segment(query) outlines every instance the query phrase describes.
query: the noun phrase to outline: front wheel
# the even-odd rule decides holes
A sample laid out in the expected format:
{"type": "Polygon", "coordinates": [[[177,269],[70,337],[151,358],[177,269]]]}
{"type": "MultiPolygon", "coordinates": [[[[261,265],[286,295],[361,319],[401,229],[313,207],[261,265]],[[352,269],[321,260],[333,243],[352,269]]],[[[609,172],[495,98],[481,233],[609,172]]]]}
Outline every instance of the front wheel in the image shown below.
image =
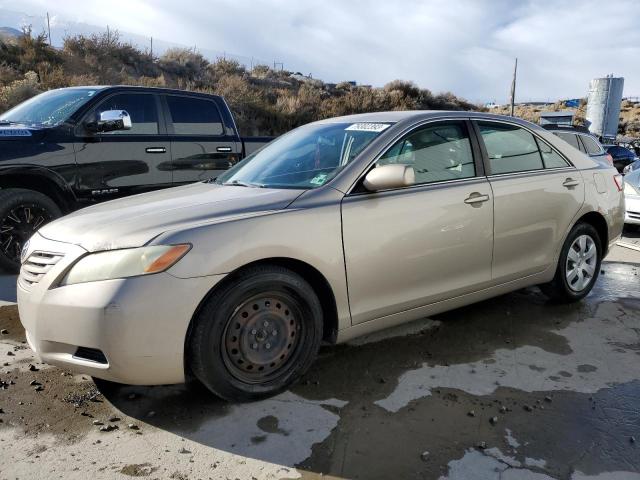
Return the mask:
{"type": "Polygon", "coordinates": [[[585,223],[580,223],[575,225],[569,234],[562,248],[555,275],[551,282],[540,286],[541,290],[553,300],[564,302],[574,302],[582,299],[591,291],[599,275],[602,256],[602,245],[598,233],[592,225],[585,223]]]}
{"type": "Polygon", "coordinates": [[[229,401],[249,401],[271,396],[284,390],[304,373],[315,359],[322,336],[322,309],[318,298],[313,289],[300,275],[283,267],[266,265],[247,268],[213,293],[206,301],[196,316],[187,342],[188,364],[193,374],[215,394],[229,401]]]}
{"type": "Polygon", "coordinates": [[[60,208],[48,197],[38,192],[25,189],[11,188],[0,190],[0,268],[12,272],[18,272],[21,263],[20,259],[23,246],[40,227],[62,215],[60,208]]]}

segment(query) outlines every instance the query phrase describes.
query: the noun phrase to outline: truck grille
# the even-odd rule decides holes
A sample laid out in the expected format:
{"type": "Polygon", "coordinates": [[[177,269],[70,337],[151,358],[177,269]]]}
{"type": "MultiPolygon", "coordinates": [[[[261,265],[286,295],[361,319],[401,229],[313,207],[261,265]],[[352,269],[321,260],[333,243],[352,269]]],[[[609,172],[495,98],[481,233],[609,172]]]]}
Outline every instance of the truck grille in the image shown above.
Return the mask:
{"type": "Polygon", "coordinates": [[[46,273],[64,257],[64,254],[47,252],[36,251],[31,254],[21,267],[20,274],[20,281],[26,286],[31,286],[38,283],[46,273]]]}

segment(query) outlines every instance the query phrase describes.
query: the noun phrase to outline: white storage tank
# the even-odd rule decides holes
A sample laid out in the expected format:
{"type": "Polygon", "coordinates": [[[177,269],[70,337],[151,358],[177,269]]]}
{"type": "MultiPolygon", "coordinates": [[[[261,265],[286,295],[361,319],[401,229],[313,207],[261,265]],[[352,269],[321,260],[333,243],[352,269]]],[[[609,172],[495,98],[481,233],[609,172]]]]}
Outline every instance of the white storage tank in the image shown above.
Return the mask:
{"type": "Polygon", "coordinates": [[[606,139],[615,139],[617,134],[618,128],[620,110],[623,92],[624,78],[611,75],[604,78],[597,78],[590,81],[586,117],[588,127],[591,133],[599,137],[606,139]]]}

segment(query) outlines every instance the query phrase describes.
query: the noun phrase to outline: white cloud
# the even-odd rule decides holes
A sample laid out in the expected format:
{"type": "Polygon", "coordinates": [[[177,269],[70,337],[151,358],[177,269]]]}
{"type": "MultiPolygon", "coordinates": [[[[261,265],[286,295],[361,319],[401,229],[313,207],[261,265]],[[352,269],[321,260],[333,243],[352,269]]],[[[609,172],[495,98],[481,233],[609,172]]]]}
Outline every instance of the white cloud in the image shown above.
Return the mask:
{"type": "Polygon", "coordinates": [[[608,0],[604,8],[602,0],[431,0],[377,1],[307,0],[303,2],[279,0],[246,1],[232,0],[145,0],[112,0],[108,5],[98,0],[68,0],[52,5],[49,0],[22,0],[17,8],[14,1],[0,0],[0,8],[43,14],[48,10],[61,18],[102,26],[107,24],[119,30],[191,46],[285,63],[285,68],[309,73],[328,81],[352,80],[379,85],[396,78],[409,79],[436,92],[448,90],[474,101],[495,100],[505,102],[509,91],[514,57],[519,57],[518,97],[523,100],[567,98],[586,95],[589,79],[613,73],[625,76],[625,95],[640,95],[640,28],[640,2],[633,0],[608,0]]]}

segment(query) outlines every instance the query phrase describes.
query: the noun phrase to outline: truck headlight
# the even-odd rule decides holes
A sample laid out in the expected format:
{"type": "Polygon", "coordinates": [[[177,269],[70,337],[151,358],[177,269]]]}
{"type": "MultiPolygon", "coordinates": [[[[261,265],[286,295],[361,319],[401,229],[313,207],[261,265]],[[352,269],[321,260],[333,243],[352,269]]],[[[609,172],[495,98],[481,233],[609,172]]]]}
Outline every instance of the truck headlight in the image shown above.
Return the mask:
{"type": "Polygon", "coordinates": [[[634,186],[627,182],[624,182],[624,194],[627,195],[633,195],[635,196],[640,195],[640,191],[635,189],[634,186]]]}
{"type": "Polygon", "coordinates": [[[166,270],[179,261],[192,248],[188,243],[178,245],[162,245],[107,251],[90,254],[83,257],[71,267],[58,286],[63,286],[81,283],[112,279],[124,278],[158,273],[166,270]]]}

